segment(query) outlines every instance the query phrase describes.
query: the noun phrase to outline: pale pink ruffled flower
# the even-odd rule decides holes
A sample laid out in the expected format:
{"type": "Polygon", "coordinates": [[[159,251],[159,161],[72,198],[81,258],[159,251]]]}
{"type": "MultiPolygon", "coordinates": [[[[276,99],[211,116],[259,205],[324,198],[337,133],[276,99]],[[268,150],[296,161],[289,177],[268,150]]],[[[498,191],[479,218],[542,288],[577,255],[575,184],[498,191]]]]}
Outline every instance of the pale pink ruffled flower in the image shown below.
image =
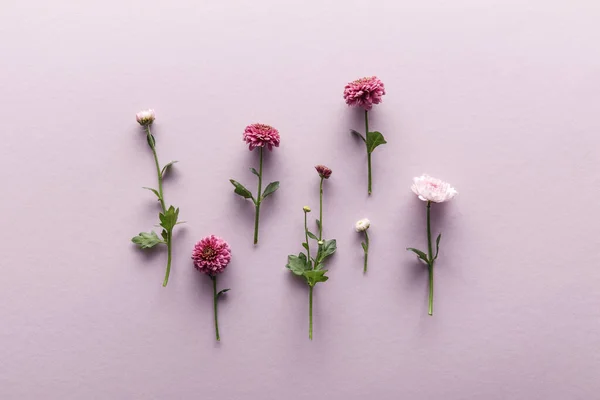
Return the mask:
{"type": "Polygon", "coordinates": [[[192,258],[195,268],[199,271],[207,274],[213,276],[222,272],[228,265],[231,259],[231,251],[229,246],[226,241],[217,236],[211,235],[200,240],[195,246],[192,254],[192,258]]]}
{"type": "Polygon", "coordinates": [[[459,193],[448,183],[436,178],[423,174],[422,176],[413,178],[413,183],[410,189],[423,201],[430,201],[436,203],[442,203],[450,200],[459,193]]]}
{"type": "Polygon", "coordinates": [[[252,124],[246,127],[243,136],[243,138],[249,146],[249,149],[252,150],[257,147],[267,147],[270,151],[274,147],[279,147],[280,141],[280,136],[278,130],[268,125],[257,123],[256,124],[252,124]]]}
{"type": "Polygon", "coordinates": [[[349,106],[356,106],[364,108],[366,110],[371,110],[373,105],[374,104],[378,104],[382,102],[382,96],[386,94],[383,82],[375,76],[367,77],[361,78],[347,84],[345,87],[343,95],[346,102],[349,106]]]}
{"type": "Polygon", "coordinates": [[[137,113],[136,116],[136,120],[140,125],[145,126],[152,124],[155,119],[155,112],[152,108],[147,110],[143,110],[137,113]]]}

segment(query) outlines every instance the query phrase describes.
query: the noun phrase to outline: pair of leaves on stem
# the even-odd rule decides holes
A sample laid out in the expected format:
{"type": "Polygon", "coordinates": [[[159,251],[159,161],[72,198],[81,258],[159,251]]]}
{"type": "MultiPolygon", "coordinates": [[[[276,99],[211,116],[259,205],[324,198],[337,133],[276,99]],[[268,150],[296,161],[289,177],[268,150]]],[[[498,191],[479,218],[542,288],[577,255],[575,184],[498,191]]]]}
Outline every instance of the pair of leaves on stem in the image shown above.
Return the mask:
{"type": "Polygon", "coordinates": [[[175,208],[171,205],[165,212],[159,214],[160,225],[163,229],[161,233],[162,239],[153,231],[146,233],[147,232],[142,232],[138,235],[132,238],[132,242],[138,245],[143,249],[151,248],[159,244],[167,244],[173,229],[178,223],[179,208],[175,208]]]}
{"type": "MultiPolygon", "coordinates": [[[[275,192],[279,188],[280,182],[278,181],[272,182],[267,185],[262,194],[258,194],[258,199],[255,199],[250,191],[237,181],[230,179],[230,181],[234,187],[234,192],[242,197],[246,199],[251,199],[254,203],[256,205],[260,204],[264,199],[275,192]]],[[[250,169],[255,175],[259,176],[257,171],[253,168],[250,169]]]]}
{"type": "Polygon", "coordinates": [[[417,258],[421,260],[428,265],[428,266],[433,267],[433,262],[438,258],[440,239],[441,241],[441,233],[437,236],[436,243],[436,250],[435,255],[432,260],[429,260],[429,259],[428,255],[424,252],[415,248],[407,248],[408,251],[410,251],[414,252],[417,256],[417,258]]]}
{"type": "MultiPolygon", "coordinates": [[[[319,246],[316,258],[308,259],[307,255],[303,253],[299,253],[298,256],[294,255],[289,255],[286,267],[294,274],[305,278],[308,284],[312,287],[319,282],[325,282],[330,278],[324,275],[328,270],[323,269],[325,259],[334,253],[337,248],[336,239],[322,241],[323,244],[319,246]]],[[[317,239],[315,235],[309,232],[309,238],[317,239]]],[[[308,248],[307,244],[303,242],[303,247],[308,248]]]]}
{"type": "MultiPolygon", "coordinates": [[[[178,162],[179,161],[171,161],[163,167],[160,173],[160,178],[163,179],[166,173],[172,165],[178,162]]],[[[158,190],[148,187],[144,187],[142,188],[150,191],[156,195],[158,199],[158,201],[162,201],[163,200],[158,190]]]]}
{"type": "Polygon", "coordinates": [[[377,131],[371,132],[367,132],[366,138],[359,132],[355,130],[351,130],[351,134],[352,133],[360,137],[366,145],[367,151],[369,154],[373,152],[375,148],[379,146],[387,143],[384,137],[381,133],[377,131]]]}

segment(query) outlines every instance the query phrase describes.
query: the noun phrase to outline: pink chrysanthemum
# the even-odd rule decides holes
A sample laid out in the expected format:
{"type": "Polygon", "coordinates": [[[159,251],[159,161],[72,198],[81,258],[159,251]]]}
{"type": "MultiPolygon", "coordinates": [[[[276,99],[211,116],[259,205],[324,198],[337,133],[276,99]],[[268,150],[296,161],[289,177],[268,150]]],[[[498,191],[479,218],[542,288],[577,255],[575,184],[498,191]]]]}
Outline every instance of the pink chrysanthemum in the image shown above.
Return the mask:
{"type": "Polygon", "coordinates": [[[231,251],[229,246],[226,241],[217,236],[211,235],[200,240],[195,246],[192,254],[192,258],[195,268],[199,271],[207,274],[213,276],[222,272],[228,265],[231,259],[231,251]]]}
{"type": "Polygon", "coordinates": [[[327,179],[331,176],[332,172],[333,171],[329,168],[323,165],[316,165],[315,168],[321,178],[327,179]]]}
{"type": "Polygon", "coordinates": [[[246,127],[243,136],[243,138],[249,146],[249,149],[252,150],[257,147],[267,147],[270,151],[274,147],[279,147],[280,139],[279,132],[274,128],[268,125],[257,123],[256,124],[252,124],[246,127]]]}
{"type": "Polygon", "coordinates": [[[367,77],[361,78],[347,84],[344,90],[344,99],[349,106],[356,106],[364,108],[366,110],[371,110],[373,104],[378,104],[382,102],[382,96],[386,94],[383,82],[375,76],[367,77]]]}

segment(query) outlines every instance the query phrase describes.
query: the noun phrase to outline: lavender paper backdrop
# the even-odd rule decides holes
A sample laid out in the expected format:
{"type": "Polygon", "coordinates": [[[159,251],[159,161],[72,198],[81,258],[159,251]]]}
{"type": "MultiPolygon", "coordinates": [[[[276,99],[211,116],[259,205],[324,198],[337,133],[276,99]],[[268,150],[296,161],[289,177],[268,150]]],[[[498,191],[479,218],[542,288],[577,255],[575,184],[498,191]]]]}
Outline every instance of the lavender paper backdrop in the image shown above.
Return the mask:
{"type": "Polygon", "coordinates": [[[0,13],[1,185],[0,399],[338,399],[551,400],[596,399],[600,390],[600,211],[597,205],[600,192],[600,54],[598,47],[600,8],[597,1],[510,0],[246,1],[43,1],[3,0],[0,13]],[[316,163],[326,163],[335,171],[326,186],[326,234],[339,240],[338,253],[330,264],[330,280],[315,290],[315,341],[307,341],[307,289],[284,268],[287,254],[300,250],[303,205],[318,206],[316,163]],[[157,109],[155,132],[161,161],[180,160],[165,188],[167,202],[180,206],[186,226],[178,230],[170,285],[162,289],[165,253],[145,254],[134,248],[129,238],[156,222],[157,207],[151,194],[140,188],[156,184],[152,158],[133,113],[147,106],[157,109]],[[283,145],[266,157],[266,180],[281,180],[282,188],[264,203],[260,247],[252,247],[252,207],[233,194],[228,179],[233,177],[254,188],[255,178],[247,169],[258,161],[240,140],[245,124],[266,122],[280,129],[283,145]],[[450,181],[461,192],[453,202],[434,209],[434,232],[444,232],[436,275],[435,317],[426,316],[427,273],[403,247],[425,247],[424,204],[409,192],[410,178],[424,172],[450,181]],[[366,159],[362,145],[347,130],[362,127],[360,114],[345,107],[341,94],[346,81],[375,73],[385,82],[388,93],[372,114],[371,126],[385,134],[389,142],[374,154],[374,195],[366,198],[366,159]],[[222,344],[214,343],[210,281],[193,270],[188,256],[196,239],[213,232],[229,240],[235,255],[220,284],[232,289],[220,306],[222,344]],[[352,223],[365,215],[373,221],[369,276],[362,275],[362,251],[352,223]]]}

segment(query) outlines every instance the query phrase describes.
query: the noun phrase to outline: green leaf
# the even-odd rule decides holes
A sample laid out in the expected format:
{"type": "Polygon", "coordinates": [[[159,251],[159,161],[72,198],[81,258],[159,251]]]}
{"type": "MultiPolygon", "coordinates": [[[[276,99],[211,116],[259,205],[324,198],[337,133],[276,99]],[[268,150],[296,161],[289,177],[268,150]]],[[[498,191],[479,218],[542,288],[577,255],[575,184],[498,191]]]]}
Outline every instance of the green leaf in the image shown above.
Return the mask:
{"type": "Polygon", "coordinates": [[[167,231],[163,229],[161,232],[161,235],[165,241],[165,243],[168,239],[168,233],[167,231]]]}
{"type": "Polygon", "coordinates": [[[367,133],[366,144],[368,153],[372,153],[376,147],[380,145],[385,144],[387,143],[383,136],[380,132],[374,131],[376,132],[369,132],[367,133]]]}
{"type": "Polygon", "coordinates": [[[229,287],[228,289],[224,289],[220,291],[217,293],[217,297],[218,297],[224,294],[229,291],[230,291],[229,287]]]}
{"type": "Polygon", "coordinates": [[[304,242],[303,241],[302,245],[307,251],[309,248],[308,244],[304,242]]]}
{"type": "Polygon", "coordinates": [[[317,264],[314,269],[315,270],[322,270],[324,266],[324,264],[320,263],[321,264],[317,264]]]}
{"type": "Polygon", "coordinates": [[[155,139],[153,135],[151,134],[147,135],[147,141],[150,147],[153,148],[155,147],[155,139]]]}
{"type": "Polygon", "coordinates": [[[311,263],[307,259],[306,255],[304,253],[300,253],[298,256],[292,255],[288,255],[288,262],[286,268],[290,269],[294,274],[299,275],[303,275],[304,271],[310,270],[311,263]]]}
{"type": "Polygon", "coordinates": [[[364,143],[365,142],[366,144],[366,141],[363,135],[359,132],[355,130],[351,129],[350,132],[355,135],[356,135],[362,139],[364,143]]]}
{"type": "Polygon", "coordinates": [[[162,168],[161,175],[163,178],[165,175],[165,174],[172,165],[178,162],[179,161],[171,161],[162,168]]]}
{"type": "Polygon", "coordinates": [[[324,275],[328,271],[326,270],[312,270],[308,271],[305,271],[303,274],[307,282],[310,286],[314,286],[317,284],[315,283],[323,282],[327,281],[330,278],[324,275]]]}
{"type": "Polygon", "coordinates": [[[179,208],[175,209],[172,205],[163,213],[159,213],[160,224],[164,229],[170,232],[174,227],[177,223],[178,216],[179,212],[179,208]]]}
{"type": "Polygon", "coordinates": [[[319,250],[318,252],[317,259],[318,263],[320,263],[326,259],[329,256],[336,252],[337,246],[336,241],[337,240],[334,239],[330,240],[325,240],[323,244],[324,245],[319,246],[319,250]]]}
{"type": "Polygon", "coordinates": [[[280,184],[279,181],[275,181],[268,184],[263,193],[262,198],[263,199],[275,192],[279,187],[280,184]]]}
{"type": "Polygon", "coordinates": [[[426,263],[429,264],[428,258],[426,254],[424,252],[414,248],[407,248],[406,250],[414,252],[418,257],[418,258],[422,260],[426,263]]]}
{"type": "Polygon", "coordinates": [[[160,243],[166,243],[160,239],[156,233],[153,231],[149,233],[142,232],[137,236],[136,236],[131,239],[133,243],[137,244],[140,248],[144,249],[151,248],[160,243]]]}
{"type": "Polygon", "coordinates": [[[436,241],[436,253],[434,259],[435,261],[438,257],[439,249],[439,246],[441,238],[441,233],[440,233],[437,238],[436,241]]]}
{"type": "Polygon", "coordinates": [[[310,232],[307,232],[308,235],[311,239],[318,240],[318,237],[316,235],[309,231],[310,232]]]}
{"type": "Polygon", "coordinates": [[[321,230],[321,223],[319,219],[316,219],[316,224],[319,231],[321,230]]]}
{"type": "Polygon", "coordinates": [[[367,246],[365,242],[361,242],[361,245],[365,253],[368,251],[367,246]]]}
{"type": "Polygon", "coordinates": [[[258,172],[255,168],[250,168],[250,171],[255,175],[258,177],[260,177],[259,173],[258,172]]]}
{"type": "Polygon", "coordinates": [[[252,196],[251,192],[238,182],[232,179],[230,179],[230,181],[235,188],[234,191],[237,194],[245,198],[246,199],[250,199],[254,200],[253,196],[252,196]]]}
{"type": "Polygon", "coordinates": [[[156,195],[159,200],[161,199],[159,192],[155,189],[147,187],[143,187],[143,189],[146,189],[152,192],[156,195]]]}

